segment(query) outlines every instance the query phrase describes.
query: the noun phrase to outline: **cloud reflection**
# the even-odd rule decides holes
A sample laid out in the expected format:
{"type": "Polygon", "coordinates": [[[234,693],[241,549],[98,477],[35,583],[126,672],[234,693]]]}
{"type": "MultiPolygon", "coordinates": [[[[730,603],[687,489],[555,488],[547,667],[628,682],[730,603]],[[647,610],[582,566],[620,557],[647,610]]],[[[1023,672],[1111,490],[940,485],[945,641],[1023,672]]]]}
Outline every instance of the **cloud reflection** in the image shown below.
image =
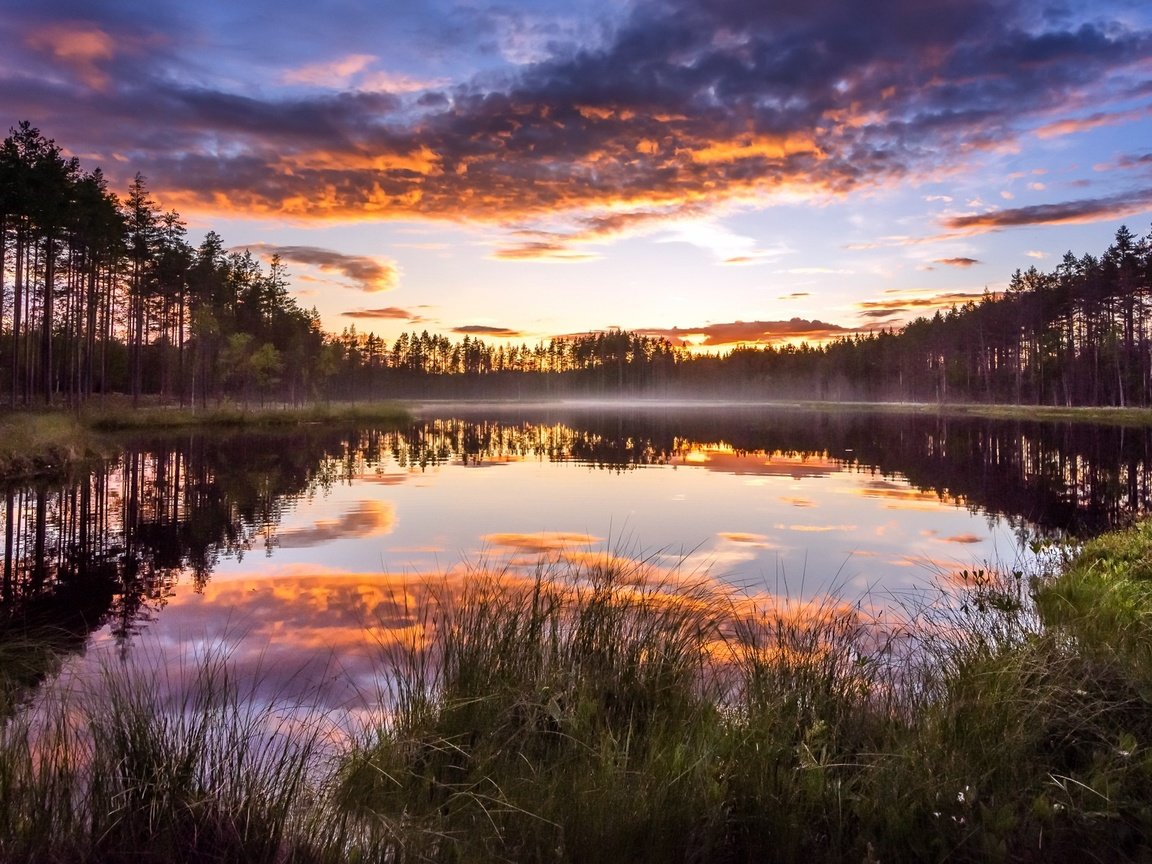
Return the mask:
{"type": "Polygon", "coordinates": [[[274,544],[282,548],[306,548],[342,539],[376,536],[391,533],[395,522],[395,513],[391,502],[364,500],[353,509],[333,520],[318,520],[308,527],[280,531],[275,535],[274,544]]]}

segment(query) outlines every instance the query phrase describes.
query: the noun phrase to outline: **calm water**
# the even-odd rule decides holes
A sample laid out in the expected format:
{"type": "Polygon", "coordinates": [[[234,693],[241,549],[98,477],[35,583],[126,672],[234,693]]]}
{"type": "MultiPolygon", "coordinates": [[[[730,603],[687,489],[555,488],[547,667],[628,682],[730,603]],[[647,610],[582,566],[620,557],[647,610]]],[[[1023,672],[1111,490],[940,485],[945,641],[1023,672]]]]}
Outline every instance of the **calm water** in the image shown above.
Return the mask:
{"type": "Polygon", "coordinates": [[[1146,431],[1082,426],[718,407],[625,409],[588,407],[427,408],[411,426],[399,431],[317,428],[290,434],[199,435],[127,442],[123,455],[105,469],[63,484],[16,487],[3,492],[4,557],[0,604],[0,636],[36,620],[60,629],[76,656],[92,645],[119,650],[142,644],[165,662],[211,645],[228,644],[237,663],[259,669],[267,687],[283,692],[325,678],[341,681],[324,698],[341,705],[370,684],[380,646],[415,631],[428,594],[458,591],[482,567],[529,573],[541,563],[642,559],[645,578],[712,580],[754,595],[817,599],[828,592],[876,608],[949,584],[959,571],[993,564],[1017,566],[1032,539],[1096,533],[1145,512],[1149,499],[1152,439],[1146,431]]]}

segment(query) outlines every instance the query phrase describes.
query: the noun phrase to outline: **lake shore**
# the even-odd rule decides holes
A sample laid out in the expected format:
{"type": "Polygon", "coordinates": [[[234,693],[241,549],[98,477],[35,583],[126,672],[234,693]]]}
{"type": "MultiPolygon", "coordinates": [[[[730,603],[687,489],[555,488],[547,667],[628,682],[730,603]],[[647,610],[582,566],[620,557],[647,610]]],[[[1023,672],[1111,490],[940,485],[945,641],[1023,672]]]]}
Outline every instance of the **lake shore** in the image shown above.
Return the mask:
{"type": "Polygon", "coordinates": [[[417,413],[442,410],[448,407],[459,407],[470,410],[496,407],[521,410],[530,409],[559,409],[572,410],[625,409],[641,411],[664,410],[720,410],[728,408],[796,410],[818,412],[848,412],[970,417],[1004,420],[1083,423],[1135,427],[1152,427],[1152,408],[1099,406],[1065,406],[976,403],[941,403],[771,400],[706,399],[662,399],[637,397],[615,399],[501,400],[480,399],[402,400],[398,403],[417,413]]]}
{"type": "Polygon", "coordinates": [[[319,403],[303,406],[250,406],[231,404],[198,409],[159,405],[132,406],[130,399],[95,400],[77,412],[64,409],[48,410],[19,410],[0,413],[0,481],[10,482],[33,477],[63,475],[86,462],[103,460],[117,451],[116,435],[126,433],[289,428],[308,424],[379,423],[394,425],[406,421],[410,415],[406,408],[396,402],[319,403]]]}
{"type": "Polygon", "coordinates": [[[419,414],[440,412],[449,407],[464,411],[503,408],[514,410],[668,410],[781,409],[824,413],[847,412],[952,417],[972,417],[1011,421],[1065,422],[1143,428],[1152,427],[1152,408],[1076,407],[991,404],[794,401],[603,399],[571,400],[413,400],[317,403],[304,406],[261,406],[232,403],[204,408],[151,404],[135,407],[124,397],[95,400],[78,411],[64,409],[0,411],[0,481],[11,482],[31,477],[61,475],[86,462],[103,459],[116,452],[115,433],[276,428],[288,428],[305,424],[381,422],[394,425],[419,414]]]}

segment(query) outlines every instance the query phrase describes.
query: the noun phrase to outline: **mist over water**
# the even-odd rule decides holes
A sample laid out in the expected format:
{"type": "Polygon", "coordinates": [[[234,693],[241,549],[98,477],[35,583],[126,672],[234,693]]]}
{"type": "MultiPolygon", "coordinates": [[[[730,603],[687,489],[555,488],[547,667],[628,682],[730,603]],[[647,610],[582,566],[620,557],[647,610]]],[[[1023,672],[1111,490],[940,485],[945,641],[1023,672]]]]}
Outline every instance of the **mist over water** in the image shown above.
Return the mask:
{"type": "Polygon", "coordinates": [[[1146,430],[884,414],[811,412],[770,406],[580,405],[425,405],[411,424],[399,430],[312,427],[287,433],[201,434],[128,440],[122,454],[102,469],[66,482],[12,487],[3,491],[4,559],[0,598],[1,638],[35,621],[56,629],[67,649],[78,654],[94,643],[185,654],[204,644],[223,643],[251,670],[292,670],[298,687],[326,676],[344,681],[325,698],[344,703],[370,682],[380,646],[412,635],[430,596],[454,592],[483,568],[528,578],[539,569],[642,563],[645,579],[708,581],[755,596],[817,602],[831,591],[845,602],[881,606],[947,587],[960,571],[993,565],[1015,567],[1033,540],[1086,536],[1124,523],[1148,510],[1152,441],[1146,430]]]}

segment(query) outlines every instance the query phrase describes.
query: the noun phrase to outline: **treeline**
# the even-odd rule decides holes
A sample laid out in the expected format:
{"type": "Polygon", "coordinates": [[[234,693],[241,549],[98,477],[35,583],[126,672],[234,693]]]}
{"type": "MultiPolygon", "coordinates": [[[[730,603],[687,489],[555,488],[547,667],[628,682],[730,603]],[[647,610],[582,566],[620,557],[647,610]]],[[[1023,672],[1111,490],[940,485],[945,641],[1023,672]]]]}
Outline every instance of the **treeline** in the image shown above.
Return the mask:
{"type": "Polygon", "coordinates": [[[83,172],[76,158],[65,158],[60,147],[24,122],[0,145],[0,389],[11,406],[64,401],[70,404],[103,393],[155,394],[182,404],[222,396],[304,398],[316,393],[325,344],[316,312],[302,310],[290,295],[284,266],[274,257],[267,272],[250,253],[226,252],[220,237],[211,231],[196,249],[187,242],[185,225],[175,211],[162,212],[148,194],[145,178],[137,174],[123,202],[110,192],[101,171],[83,172]]]}
{"type": "Polygon", "coordinates": [[[633,396],[957,401],[1144,406],[1152,404],[1152,235],[1139,239],[1123,226],[1101,256],[1067,254],[1054,272],[1017,271],[1006,291],[892,330],[863,334],[817,346],[741,347],[724,353],[700,354],[659,337],[621,331],[557,338],[531,346],[492,344],[468,335],[457,341],[440,334],[406,333],[390,344],[374,334],[324,334],[316,310],[303,310],[289,293],[286,267],[274,256],[267,269],[249,253],[228,252],[215,231],[193,248],[179,213],[159,210],[139,173],[121,202],[98,169],[88,173],[28,123],[21,123],[0,146],[0,399],[12,406],[59,402],[76,404],[96,394],[123,393],[188,404],[226,398],[298,401],[320,398],[633,396]]]}
{"type": "Polygon", "coordinates": [[[1123,225],[1101,256],[1066,254],[1054,272],[1016,271],[1006,291],[916,320],[899,330],[885,329],[817,345],[739,347],[724,353],[698,354],[655,337],[618,331],[560,338],[533,346],[494,347],[468,337],[454,342],[441,335],[404,334],[390,346],[374,335],[358,335],[352,327],[332,342],[342,382],[356,392],[454,396],[626,395],[898,401],[996,402],[1030,404],[1152,406],[1152,234],[1139,239],[1123,225]]]}

